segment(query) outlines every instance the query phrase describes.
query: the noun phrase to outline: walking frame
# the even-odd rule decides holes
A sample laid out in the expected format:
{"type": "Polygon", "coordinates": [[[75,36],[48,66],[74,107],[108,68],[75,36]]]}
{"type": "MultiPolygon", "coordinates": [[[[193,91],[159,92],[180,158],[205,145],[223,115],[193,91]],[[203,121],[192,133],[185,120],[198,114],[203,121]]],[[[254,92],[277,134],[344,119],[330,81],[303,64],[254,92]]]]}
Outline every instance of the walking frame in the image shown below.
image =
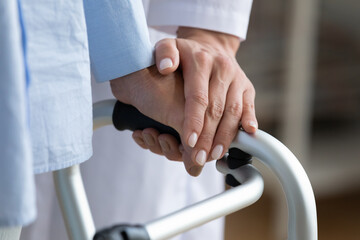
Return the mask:
{"type": "MultiPolygon", "coordinates": [[[[257,158],[273,171],[279,180],[285,193],[288,209],[288,240],[317,240],[317,222],[315,198],[310,182],[305,171],[297,159],[287,147],[270,135],[260,130],[253,134],[248,134],[241,129],[229,148],[229,153],[222,159],[217,161],[216,166],[219,171],[226,175],[227,183],[235,187],[224,192],[165,216],[146,223],[142,225],[118,225],[99,232],[95,235],[95,228],[81,177],[79,165],[53,172],[55,185],[69,239],[76,240],[103,239],[146,240],[144,239],[158,240],[167,239],[181,233],[189,230],[210,221],[237,211],[254,203],[261,197],[264,187],[263,177],[251,163],[251,155],[257,158]]],[[[131,130],[148,127],[156,127],[161,132],[169,132],[173,131],[147,118],[132,107],[113,100],[106,100],[94,104],[93,112],[94,130],[104,126],[113,124],[119,129],[127,128],[131,130]],[[118,124],[124,119],[128,121],[118,124]]]]}

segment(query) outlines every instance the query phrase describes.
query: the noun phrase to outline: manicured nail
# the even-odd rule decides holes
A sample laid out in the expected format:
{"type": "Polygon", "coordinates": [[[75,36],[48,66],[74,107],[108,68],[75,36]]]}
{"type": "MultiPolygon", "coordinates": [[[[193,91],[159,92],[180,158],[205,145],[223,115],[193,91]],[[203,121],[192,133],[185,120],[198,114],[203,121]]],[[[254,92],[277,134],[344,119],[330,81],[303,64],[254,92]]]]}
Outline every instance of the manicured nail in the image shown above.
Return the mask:
{"type": "Polygon", "coordinates": [[[155,145],[155,141],[153,137],[151,136],[153,135],[147,134],[143,134],[144,139],[145,143],[149,146],[153,146],[155,145]]]}
{"type": "Polygon", "coordinates": [[[219,159],[223,151],[223,146],[220,144],[216,146],[215,147],[213,150],[211,154],[212,159],[215,160],[219,159]]]}
{"type": "Polygon", "coordinates": [[[201,150],[197,153],[196,158],[197,159],[195,159],[197,163],[201,166],[203,166],[205,164],[206,158],[206,152],[203,150],[201,150]]]}
{"type": "Polygon", "coordinates": [[[188,144],[190,147],[194,147],[196,145],[198,136],[194,131],[190,136],[188,140],[188,144]]]}
{"type": "Polygon", "coordinates": [[[163,152],[169,152],[170,150],[170,146],[166,141],[160,140],[159,139],[159,143],[163,152]]]}
{"type": "Polygon", "coordinates": [[[169,58],[165,58],[161,60],[160,63],[160,67],[159,65],[160,70],[163,70],[169,68],[173,66],[173,63],[171,59],[169,58]]]}
{"type": "Polygon", "coordinates": [[[254,127],[252,128],[257,128],[257,125],[255,121],[249,121],[249,126],[254,127]]]}

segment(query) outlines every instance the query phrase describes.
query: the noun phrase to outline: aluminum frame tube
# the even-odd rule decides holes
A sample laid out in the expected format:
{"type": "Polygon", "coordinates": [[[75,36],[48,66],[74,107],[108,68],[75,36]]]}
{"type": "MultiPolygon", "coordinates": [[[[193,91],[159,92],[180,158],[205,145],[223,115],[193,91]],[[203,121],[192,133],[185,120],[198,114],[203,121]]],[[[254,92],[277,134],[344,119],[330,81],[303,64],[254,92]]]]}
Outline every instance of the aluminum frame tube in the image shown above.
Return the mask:
{"type": "MultiPolygon", "coordinates": [[[[241,130],[230,147],[236,147],[256,157],[271,169],[278,177],[284,190],[287,201],[289,214],[288,239],[295,240],[317,240],[317,221],[315,199],[310,182],[302,166],[292,152],[276,139],[263,131],[259,130],[255,134],[249,135],[241,130]]],[[[226,167],[223,162],[218,162],[217,167],[222,173],[231,173],[242,185],[164,217],[150,222],[145,225],[152,239],[165,239],[219,217],[241,209],[251,204],[257,198],[261,196],[263,189],[263,179],[253,166],[246,165],[236,170],[231,170],[226,167]],[[209,209],[215,211],[210,213],[209,209]]],[[[71,225],[72,220],[77,219],[78,223],[74,223],[74,227],[68,227],[68,231],[81,232],[88,232],[92,236],[95,230],[90,213],[85,213],[89,210],[78,166],[73,167],[55,172],[54,176],[59,198],[62,208],[66,225],[71,225]],[[77,198],[78,200],[67,201],[67,199],[77,198]],[[87,220],[90,222],[88,226],[84,225],[87,220]],[[76,206],[81,213],[77,213],[76,206]]],[[[94,104],[94,129],[112,123],[112,111],[115,103],[113,99],[94,104]]],[[[75,239],[90,239],[85,237],[75,239]]]]}
{"type": "Polygon", "coordinates": [[[92,217],[89,205],[87,199],[81,176],[79,165],[75,165],[58,171],[54,171],[53,175],[56,191],[60,205],[69,239],[74,240],[88,240],[92,239],[95,233],[95,226],[92,217]]]}
{"type": "Polygon", "coordinates": [[[264,184],[261,174],[251,165],[245,165],[235,170],[231,170],[226,167],[226,163],[218,163],[218,168],[224,173],[231,173],[238,181],[242,183],[240,186],[228,190],[224,192],[168,215],[145,224],[145,227],[151,240],[160,240],[167,239],[181,233],[206,223],[210,221],[237,211],[250,205],[257,201],[261,196],[263,192],[264,184]]]}
{"type": "MultiPolygon", "coordinates": [[[[75,165],[68,168],[59,170],[53,173],[54,182],[57,195],[60,205],[62,213],[69,239],[76,240],[88,240],[93,238],[96,230],[84,188],[79,165],[75,165]]],[[[94,104],[93,109],[93,129],[95,130],[100,127],[112,124],[112,114],[116,100],[105,100],[94,104]]]]}
{"type": "Polygon", "coordinates": [[[317,218],[315,198],[310,181],[304,169],[298,160],[288,148],[275,138],[268,134],[260,130],[259,130],[254,134],[248,134],[242,131],[241,130],[230,147],[236,147],[256,157],[271,169],[277,176],[282,186],[286,197],[288,209],[288,239],[295,240],[317,240],[317,218]]]}

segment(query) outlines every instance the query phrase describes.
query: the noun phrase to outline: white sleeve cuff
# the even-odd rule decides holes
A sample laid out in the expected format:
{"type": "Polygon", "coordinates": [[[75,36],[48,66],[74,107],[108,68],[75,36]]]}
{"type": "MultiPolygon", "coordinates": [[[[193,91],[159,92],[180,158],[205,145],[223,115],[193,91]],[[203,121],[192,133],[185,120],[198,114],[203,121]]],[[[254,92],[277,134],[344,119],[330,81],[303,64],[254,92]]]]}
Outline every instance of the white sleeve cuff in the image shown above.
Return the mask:
{"type": "Polygon", "coordinates": [[[246,36],[249,20],[252,2],[252,0],[244,0],[240,1],[236,0],[224,0],[220,1],[216,0],[201,1],[197,0],[155,0],[150,3],[149,9],[148,22],[149,26],[168,33],[174,34],[179,26],[195,27],[234,35],[244,40],[246,36]]]}

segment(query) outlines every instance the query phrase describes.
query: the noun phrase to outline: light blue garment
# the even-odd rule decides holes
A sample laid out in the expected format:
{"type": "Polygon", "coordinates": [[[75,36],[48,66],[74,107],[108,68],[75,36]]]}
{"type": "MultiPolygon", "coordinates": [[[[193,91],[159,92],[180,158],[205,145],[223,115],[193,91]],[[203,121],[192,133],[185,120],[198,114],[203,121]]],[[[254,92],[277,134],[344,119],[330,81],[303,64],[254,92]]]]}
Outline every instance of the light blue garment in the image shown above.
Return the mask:
{"type": "Polygon", "coordinates": [[[89,41],[91,64],[92,73],[94,74],[96,81],[101,82],[110,80],[142,69],[146,66],[154,65],[153,47],[149,39],[149,35],[142,1],[134,0],[84,0],[84,3],[89,41]]]}
{"type": "Polygon", "coordinates": [[[27,34],[28,60],[29,71],[31,79],[28,102],[26,102],[24,70],[19,20],[16,1],[1,1],[1,17],[1,33],[6,28],[6,39],[1,37],[0,48],[0,69],[1,116],[0,121],[1,130],[0,143],[1,156],[0,167],[0,225],[25,225],[32,221],[35,215],[33,172],[38,173],[56,170],[86,161],[91,156],[92,116],[91,106],[89,44],[90,48],[91,64],[95,77],[102,82],[145,68],[153,64],[153,49],[149,41],[143,8],[141,1],[127,0],[100,1],[76,0],[22,0],[21,5],[27,34]],[[27,122],[27,112],[30,116],[27,122]]]}
{"type": "Polygon", "coordinates": [[[18,5],[16,1],[0,1],[0,108],[0,226],[9,225],[19,225],[31,221],[36,217],[34,205],[35,203],[32,158],[29,131],[28,132],[29,122],[27,104],[26,84],[21,29],[18,5]]]}

